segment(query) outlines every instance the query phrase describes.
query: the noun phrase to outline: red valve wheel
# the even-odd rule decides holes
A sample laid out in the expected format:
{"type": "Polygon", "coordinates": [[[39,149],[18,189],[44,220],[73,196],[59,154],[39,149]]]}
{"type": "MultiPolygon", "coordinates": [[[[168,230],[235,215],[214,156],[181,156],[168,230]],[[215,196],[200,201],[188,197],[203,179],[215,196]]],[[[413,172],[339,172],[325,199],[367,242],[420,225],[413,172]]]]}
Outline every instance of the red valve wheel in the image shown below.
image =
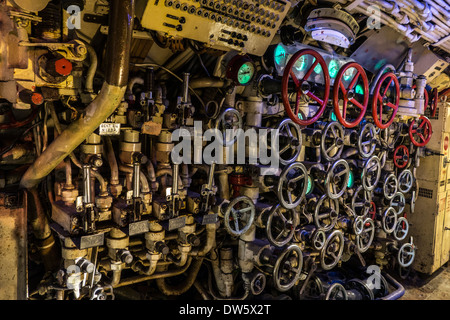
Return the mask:
{"type": "Polygon", "coordinates": [[[393,121],[398,110],[400,95],[400,88],[398,80],[394,73],[388,72],[383,75],[379,80],[376,85],[374,90],[374,94],[372,104],[372,114],[375,124],[381,129],[385,129],[389,127],[393,121]],[[394,97],[395,103],[389,102],[388,100],[387,93],[392,83],[394,83],[395,87],[396,93],[394,97]],[[388,106],[392,110],[392,114],[387,122],[383,123],[383,107],[388,106]],[[381,92],[382,86],[384,83],[388,84],[384,87],[384,92],[381,92]]]}
{"type": "Polygon", "coordinates": [[[367,107],[369,99],[369,88],[368,79],[364,69],[362,66],[355,62],[350,62],[341,67],[334,82],[333,95],[333,99],[334,111],[339,122],[346,128],[352,128],[358,125],[364,117],[367,107]],[[360,77],[361,77],[364,87],[363,102],[356,100],[355,92],[354,88],[360,77]],[[343,77],[346,72],[352,68],[356,69],[356,74],[352,78],[347,88],[344,85],[343,77]],[[347,109],[350,103],[355,107],[357,116],[354,121],[349,121],[347,117],[348,116],[347,109]],[[343,99],[342,112],[339,103],[339,93],[342,92],[343,99]]]}
{"type": "Polygon", "coordinates": [[[376,215],[376,207],[375,202],[371,201],[370,204],[371,205],[369,210],[368,213],[370,217],[373,221],[375,221],[376,215]]]}
{"type": "Polygon", "coordinates": [[[409,159],[409,152],[408,148],[404,145],[400,145],[395,149],[393,159],[394,157],[394,164],[396,167],[401,169],[407,166],[409,159]]]}
{"type": "MultiPolygon", "coordinates": [[[[430,111],[430,115],[431,117],[435,117],[436,114],[438,101],[439,101],[438,92],[437,88],[434,88],[431,93],[430,111]]],[[[428,107],[428,104],[425,106],[428,107]]]]}
{"type": "Polygon", "coordinates": [[[422,147],[426,145],[429,141],[431,139],[432,133],[432,127],[430,122],[428,118],[424,116],[420,116],[420,117],[416,125],[416,120],[414,119],[411,123],[409,127],[409,134],[411,141],[414,145],[418,147],[422,147]],[[417,136],[417,139],[414,137],[417,136]]]}
{"type": "Polygon", "coordinates": [[[294,54],[286,65],[282,80],[282,96],[283,104],[288,115],[295,123],[302,126],[306,126],[311,124],[318,120],[325,110],[328,100],[330,88],[330,78],[327,65],[322,56],[317,52],[311,49],[303,49],[294,54]],[[311,91],[311,86],[307,80],[311,75],[319,63],[323,74],[323,78],[325,81],[325,92],[322,99],[311,91]],[[299,118],[300,104],[300,99],[303,94],[305,94],[314,101],[319,104],[319,108],[313,116],[308,118],[307,116],[299,118]],[[308,70],[302,78],[298,79],[293,70],[295,64],[301,57],[309,55],[315,58],[308,70]],[[296,100],[295,105],[295,109],[293,109],[289,100],[289,81],[291,77],[295,85],[296,100]]]}
{"type": "MultiPolygon", "coordinates": [[[[429,101],[429,97],[428,92],[425,87],[424,90],[424,112],[428,106],[429,101]]],[[[413,85],[412,89],[415,89],[416,87],[416,85],[413,85]]]]}

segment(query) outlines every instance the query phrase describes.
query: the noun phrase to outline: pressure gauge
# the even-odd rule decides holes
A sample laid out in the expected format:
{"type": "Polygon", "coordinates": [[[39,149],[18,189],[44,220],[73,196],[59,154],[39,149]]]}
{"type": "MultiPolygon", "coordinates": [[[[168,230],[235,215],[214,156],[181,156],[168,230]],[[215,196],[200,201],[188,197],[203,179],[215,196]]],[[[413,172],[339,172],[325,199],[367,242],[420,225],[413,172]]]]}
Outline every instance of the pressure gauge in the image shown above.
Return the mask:
{"type": "Polygon", "coordinates": [[[275,49],[274,54],[274,58],[275,64],[276,64],[282,67],[285,67],[286,64],[288,59],[287,58],[287,54],[285,49],[280,43],[275,49]]]}
{"type": "Polygon", "coordinates": [[[255,66],[252,60],[248,56],[244,55],[237,55],[231,59],[228,65],[227,70],[226,76],[230,79],[237,83],[237,84],[242,86],[247,85],[251,82],[255,73],[255,66]]]}
{"type": "Polygon", "coordinates": [[[329,74],[331,78],[335,78],[337,75],[339,69],[338,62],[337,64],[336,60],[332,59],[332,61],[331,59],[328,65],[329,73],[329,74]]]}

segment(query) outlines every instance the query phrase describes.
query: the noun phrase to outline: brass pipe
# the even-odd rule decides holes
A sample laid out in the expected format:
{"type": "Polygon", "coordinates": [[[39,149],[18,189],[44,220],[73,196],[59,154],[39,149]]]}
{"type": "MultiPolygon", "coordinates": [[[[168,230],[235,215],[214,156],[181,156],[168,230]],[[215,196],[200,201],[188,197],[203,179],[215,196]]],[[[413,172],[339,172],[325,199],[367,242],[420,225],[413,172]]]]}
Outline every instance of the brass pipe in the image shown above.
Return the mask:
{"type": "Polygon", "coordinates": [[[192,263],[190,268],[186,276],[185,281],[172,285],[166,283],[165,278],[156,279],[156,283],[159,289],[163,294],[168,296],[173,295],[178,296],[176,295],[181,295],[187,292],[191,288],[195,281],[198,273],[201,267],[203,262],[203,258],[198,258],[192,263]]]}
{"type": "Polygon", "coordinates": [[[192,260],[193,259],[189,257],[187,263],[181,268],[169,271],[167,271],[155,272],[154,274],[146,276],[147,275],[136,276],[125,279],[120,282],[116,287],[119,287],[126,286],[146,281],[150,280],[163,278],[172,277],[179,275],[185,272],[189,267],[192,260]]]}

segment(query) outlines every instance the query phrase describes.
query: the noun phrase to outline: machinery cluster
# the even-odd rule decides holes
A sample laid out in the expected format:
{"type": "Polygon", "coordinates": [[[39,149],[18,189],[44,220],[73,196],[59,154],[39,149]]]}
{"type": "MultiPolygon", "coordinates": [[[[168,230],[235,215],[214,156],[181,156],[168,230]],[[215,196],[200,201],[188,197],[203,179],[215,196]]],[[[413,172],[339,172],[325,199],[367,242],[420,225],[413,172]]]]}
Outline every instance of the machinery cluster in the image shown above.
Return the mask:
{"type": "MultiPolygon", "coordinates": [[[[89,43],[81,30],[66,28],[67,6],[88,7],[88,1],[45,1],[46,7],[21,11],[21,1],[0,2],[2,40],[2,56],[0,73],[2,149],[2,205],[28,211],[28,296],[32,299],[112,299],[120,297],[121,288],[132,287],[142,298],[187,297],[202,299],[340,299],[359,300],[392,299],[400,295],[402,287],[387,271],[406,274],[413,262],[418,249],[409,233],[408,215],[413,212],[418,193],[416,174],[422,158],[441,154],[437,147],[430,146],[433,131],[430,119],[436,116],[439,102],[447,98],[427,83],[427,76],[415,73],[414,49],[406,50],[398,67],[385,63],[369,71],[343,48],[349,48],[363,23],[358,12],[358,21],[339,7],[325,6],[348,25],[330,40],[317,34],[323,15],[313,11],[300,36],[293,23],[290,1],[165,1],[147,2],[142,19],[135,18],[139,1],[94,1],[97,16],[85,14],[83,22],[102,23],[100,18],[110,16],[97,35],[103,41],[89,43]],[[173,151],[179,141],[172,136],[180,128],[194,136],[194,123],[201,122],[203,130],[277,130],[277,149],[278,169],[248,162],[249,153],[258,154],[261,145],[246,145],[244,163],[237,162],[237,138],[220,141],[222,150],[235,148],[234,162],[215,161],[186,163],[173,161],[173,151]],[[169,50],[174,54],[165,64],[137,55],[145,40],[160,50],[169,50]],[[206,24],[215,32],[213,37],[194,30],[206,24]],[[164,34],[165,29],[184,34],[182,39],[164,34]]],[[[204,139],[191,152],[201,154],[208,142],[204,139]]]]}

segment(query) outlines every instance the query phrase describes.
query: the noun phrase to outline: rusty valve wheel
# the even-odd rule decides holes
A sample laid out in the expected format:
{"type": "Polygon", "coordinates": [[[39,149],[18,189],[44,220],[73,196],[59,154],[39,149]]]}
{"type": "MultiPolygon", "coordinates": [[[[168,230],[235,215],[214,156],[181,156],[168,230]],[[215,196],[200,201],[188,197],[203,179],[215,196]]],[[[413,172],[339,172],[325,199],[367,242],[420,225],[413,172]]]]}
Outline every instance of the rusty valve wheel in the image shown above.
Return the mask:
{"type": "Polygon", "coordinates": [[[298,206],[305,196],[307,188],[308,182],[308,172],[306,168],[302,163],[298,162],[293,162],[287,167],[281,173],[277,187],[277,194],[282,206],[287,209],[292,209],[298,206]]]}
{"type": "Polygon", "coordinates": [[[432,127],[430,122],[428,118],[424,116],[420,116],[419,121],[418,119],[417,124],[415,118],[410,124],[408,133],[412,143],[418,147],[423,147],[430,141],[432,134],[432,127]]]}
{"type": "Polygon", "coordinates": [[[369,100],[369,87],[367,75],[361,65],[355,62],[349,62],[340,68],[334,83],[333,94],[333,101],[334,111],[339,122],[346,128],[352,128],[358,125],[364,117],[369,100]],[[355,90],[355,86],[360,78],[362,80],[364,91],[362,102],[358,100],[355,90]],[[344,85],[344,74],[352,69],[356,71],[347,87],[344,85]],[[342,93],[342,99],[340,99],[340,93],[342,93]],[[341,100],[343,104],[339,104],[341,100]],[[354,107],[350,109],[351,105],[354,107]]]}
{"type": "Polygon", "coordinates": [[[291,245],[285,249],[278,258],[275,264],[273,272],[273,276],[274,284],[277,290],[283,292],[287,291],[294,286],[300,277],[303,266],[303,254],[300,248],[296,245],[291,245]]]}
{"type": "Polygon", "coordinates": [[[408,148],[404,145],[400,145],[395,148],[393,159],[394,159],[394,164],[397,168],[401,169],[405,168],[408,164],[409,160],[409,152],[408,148]]]}
{"type": "Polygon", "coordinates": [[[255,207],[253,201],[249,197],[245,196],[240,196],[233,199],[228,205],[226,210],[224,214],[224,226],[228,233],[234,236],[239,236],[246,233],[250,228],[253,223],[255,216],[255,207]]]}
{"type": "Polygon", "coordinates": [[[272,208],[269,214],[266,224],[266,234],[268,239],[271,244],[277,247],[281,247],[287,244],[292,238],[294,234],[295,230],[295,212],[291,209],[286,209],[278,204],[272,208]]]}
{"type": "Polygon", "coordinates": [[[381,129],[385,129],[389,127],[392,123],[397,113],[399,104],[400,96],[400,88],[398,80],[394,73],[388,72],[383,75],[379,80],[376,85],[374,90],[374,94],[372,102],[372,113],[373,119],[377,127],[381,129]],[[388,92],[393,82],[395,89],[395,94],[388,96],[388,92]],[[386,117],[383,117],[387,114],[385,113],[386,108],[390,109],[392,113],[386,117]],[[385,122],[383,118],[389,118],[385,122]]]}
{"type": "Polygon", "coordinates": [[[326,107],[328,101],[330,88],[330,78],[327,65],[322,56],[317,52],[311,49],[303,49],[294,54],[288,62],[284,71],[282,79],[282,98],[285,111],[292,120],[299,125],[304,126],[310,125],[318,120],[323,113],[326,107]],[[308,79],[312,74],[317,65],[320,65],[321,69],[322,77],[324,80],[325,90],[322,98],[313,93],[313,87],[308,79]],[[306,115],[299,118],[301,98],[304,94],[318,104],[318,108],[312,116],[306,115]],[[298,61],[306,61],[308,56],[314,59],[312,64],[301,79],[298,78],[293,69],[298,61]],[[289,100],[290,93],[289,84],[291,78],[293,80],[295,87],[295,94],[296,96],[294,108],[291,105],[290,98],[289,100]]]}

